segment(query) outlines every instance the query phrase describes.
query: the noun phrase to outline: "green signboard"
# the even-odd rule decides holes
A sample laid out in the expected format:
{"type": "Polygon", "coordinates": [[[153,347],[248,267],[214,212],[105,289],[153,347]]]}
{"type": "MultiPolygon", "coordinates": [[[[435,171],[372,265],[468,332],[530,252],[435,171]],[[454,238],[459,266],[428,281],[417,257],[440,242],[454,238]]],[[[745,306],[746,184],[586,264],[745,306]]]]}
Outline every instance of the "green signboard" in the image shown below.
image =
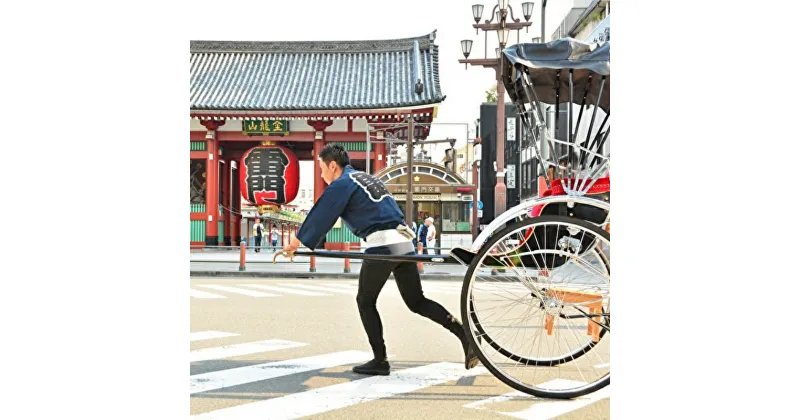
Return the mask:
{"type": "Polygon", "coordinates": [[[256,136],[263,135],[289,135],[289,124],[288,120],[243,120],[242,125],[242,131],[244,135],[256,136]]]}

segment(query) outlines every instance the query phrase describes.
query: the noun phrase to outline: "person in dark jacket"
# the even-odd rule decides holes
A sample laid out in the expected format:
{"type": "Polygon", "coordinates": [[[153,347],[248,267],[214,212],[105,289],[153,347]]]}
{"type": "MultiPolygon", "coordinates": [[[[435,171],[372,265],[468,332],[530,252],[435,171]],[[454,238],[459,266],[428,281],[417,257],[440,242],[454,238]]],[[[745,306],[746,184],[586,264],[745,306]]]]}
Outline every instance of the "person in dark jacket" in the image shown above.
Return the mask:
{"type": "MultiPolygon", "coordinates": [[[[412,241],[416,233],[406,225],[402,211],[384,184],[373,176],[353,168],[346,150],[339,144],[329,144],[323,148],[319,155],[319,162],[324,180],[328,186],[308,214],[296,235],[283,249],[286,254],[296,251],[301,245],[314,250],[320,241],[339,219],[357,236],[366,242],[365,253],[385,255],[415,255],[412,241]]],[[[413,262],[397,262],[374,260],[365,260],[361,266],[356,302],[375,359],[353,368],[356,373],[372,375],[388,375],[390,370],[383,338],[383,328],[376,306],[377,298],[390,274],[394,273],[397,285],[405,303],[410,310],[439,324],[459,338],[465,355],[465,368],[469,369],[477,365],[478,359],[468,341],[463,325],[441,305],[424,296],[417,264],[413,262]]]]}
{"type": "Polygon", "coordinates": [[[423,249],[422,253],[427,255],[427,250],[428,244],[427,240],[428,234],[428,225],[424,223],[420,225],[417,235],[417,241],[422,244],[423,249]]]}

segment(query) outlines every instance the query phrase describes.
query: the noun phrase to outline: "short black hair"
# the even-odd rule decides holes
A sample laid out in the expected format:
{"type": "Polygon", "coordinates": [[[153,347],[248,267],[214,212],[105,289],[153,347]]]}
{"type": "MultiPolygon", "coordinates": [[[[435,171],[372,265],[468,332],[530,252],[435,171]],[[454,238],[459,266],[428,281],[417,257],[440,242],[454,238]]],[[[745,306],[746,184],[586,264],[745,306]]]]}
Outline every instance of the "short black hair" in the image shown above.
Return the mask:
{"type": "Polygon", "coordinates": [[[328,144],[320,151],[319,156],[320,159],[327,164],[328,164],[332,161],[336,162],[339,167],[343,168],[350,164],[350,160],[349,155],[346,150],[342,145],[338,144],[328,144]]]}

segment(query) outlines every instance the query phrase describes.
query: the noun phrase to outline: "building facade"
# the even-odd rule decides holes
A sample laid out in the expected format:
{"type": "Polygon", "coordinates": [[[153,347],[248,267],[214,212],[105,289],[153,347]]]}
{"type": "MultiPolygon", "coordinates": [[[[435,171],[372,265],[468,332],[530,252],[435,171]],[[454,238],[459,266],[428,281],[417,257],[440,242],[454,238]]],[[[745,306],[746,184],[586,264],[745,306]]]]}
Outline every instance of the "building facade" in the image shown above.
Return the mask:
{"type": "MultiPolygon", "coordinates": [[[[438,66],[438,48],[434,32],[419,37],[376,41],[242,42],[216,41],[191,41],[190,46],[190,195],[191,245],[195,247],[236,244],[249,236],[249,225],[242,221],[246,203],[241,200],[238,163],[246,151],[267,141],[289,148],[300,160],[312,160],[327,143],[340,143],[349,149],[354,168],[364,170],[369,158],[373,171],[385,168],[387,160],[385,146],[379,145],[369,152],[365,146],[369,123],[413,119],[420,123],[430,123],[435,118],[438,104],[445,99],[440,88],[438,66]]],[[[313,200],[318,199],[325,187],[319,167],[314,164],[313,200]]],[[[342,227],[329,233],[328,241],[351,241],[354,237],[342,227]]],[[[276,218],[282,229],[293,231],[300,222],[276,218]]]]}

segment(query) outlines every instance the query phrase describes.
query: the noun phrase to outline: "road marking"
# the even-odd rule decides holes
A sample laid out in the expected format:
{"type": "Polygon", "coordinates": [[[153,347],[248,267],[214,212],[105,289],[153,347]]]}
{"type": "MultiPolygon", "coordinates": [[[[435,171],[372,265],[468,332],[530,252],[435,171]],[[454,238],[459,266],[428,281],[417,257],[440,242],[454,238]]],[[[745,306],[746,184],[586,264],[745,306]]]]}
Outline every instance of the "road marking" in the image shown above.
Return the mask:
{"type": "Polygon", "coordinates": [[[323,286],[335,287],[340,288],[347,290],[356,290],[357,292],[357,285],[346,284],[334,283],[322,283],[323,286]]]}
{"type": "Polygon", "coordinates": [[[244,286],[262,289],[265,290],[280,292],[299,295],[310,296],[330,296],[330,295],[322,293],[313,292],[301,290],[297,290],[275,286],[262,285],[256,284],[240,284],[240,286],[244,286]]]}
{"type": "Polygon", "coordinates": [[[228,286],[216,285],[199,285],[197,286],[223,291],[245,295],[255,297],[276,297],[280,295],[277,295],[255,291],[233,287],[228,286]]]}
{"type": "Polygon", "coordinates": [[[427,292],[450,293],[460,293],[461,291],[460,285],[456,288],[451,286],[443,285],[438,285],[427,283],[423,283],[422,286],[423,291],[427,292]]]}
{"type": "Polygon", "coordinates": [[[342,293],[346,294],[357,295],[357,290],[347,290],[341,289],[329,288],[318,286],[314,286],[299,284],[281,284],[281,286],[294,287],[311,290],[323,291],[335,293],[342,293]]]}
{"type": "MultiPolygon", "coordinates": [[[[533,404],[528,408],[524,410],[516,412],[510,412],[494,411],[498,413],[525,420],[548,420],[576,410],[606,398],[610,398],[610,386],[606,386],[605,388],[588,395],[570,400],[563,400],[545,399],[536,397],[517,391],[464,405],[465,408],[486,409],[485,405],[516,399],[530,400],[533,404]]],[[[586,383],[561,379],[555,379],[539,385],[539,386],[564,389],[579,386],[586,383]]]]}
{"type": "Polygon", "coordinates": [[[241,334],[215,331],[202,331],[200,332],[196,332],[190,333],[190,341],[196,341],[228,337],[237,336],[241,334]]]}
{"type": "Polygon", "coordinates": [[[224,359],[230,357],[280,350],[298,347],[307,346],[307,343],[302,343],[276,339],[272,339],[255,342],[249,342],[219,347],[200,349],[191,351],[190,356],[190,362],[224,359]]]}
{"type": "Polygon", "coordinates": [[[269,419],[294,419],[317,414],[391,396],[415,391],[424,388],[456,380],[466,376],[475,376],[487,373],[486,368],[479,367],[466,371],[460,363],[437,363],[429,365],[393,372],[388,376],[376,376],[266,400],[217,410],[192,416],[199,419],[234,419],[257,418],[264,420],[269,419]]]}
{"type": "Polygon", "coordinates": [[[508,393],[503,395],[497,396],[482,400],[467,404],[463,406],[464,408],[487,409],[484,406],[489,404],[502,402],[512,400],[516,398],[520,398],[531,397],[530,395],[523,393],[519,391],[508,393]]]}
{"type": "Polygon", "coordinates": [[[227,297],[211,293],[190,289],[190,296],[194,298],[201,298],[205,299],[212,298],[225,298],[227,297]]]}
{"type": "Polygon", "coordinates": [[[190,395],[197,393],[276,378],[314,370],[371,360],[373,356],[372,352],[354,351],[341,352],[296,359],[273,362],[213,372],[190,376],[190,395]]]}

